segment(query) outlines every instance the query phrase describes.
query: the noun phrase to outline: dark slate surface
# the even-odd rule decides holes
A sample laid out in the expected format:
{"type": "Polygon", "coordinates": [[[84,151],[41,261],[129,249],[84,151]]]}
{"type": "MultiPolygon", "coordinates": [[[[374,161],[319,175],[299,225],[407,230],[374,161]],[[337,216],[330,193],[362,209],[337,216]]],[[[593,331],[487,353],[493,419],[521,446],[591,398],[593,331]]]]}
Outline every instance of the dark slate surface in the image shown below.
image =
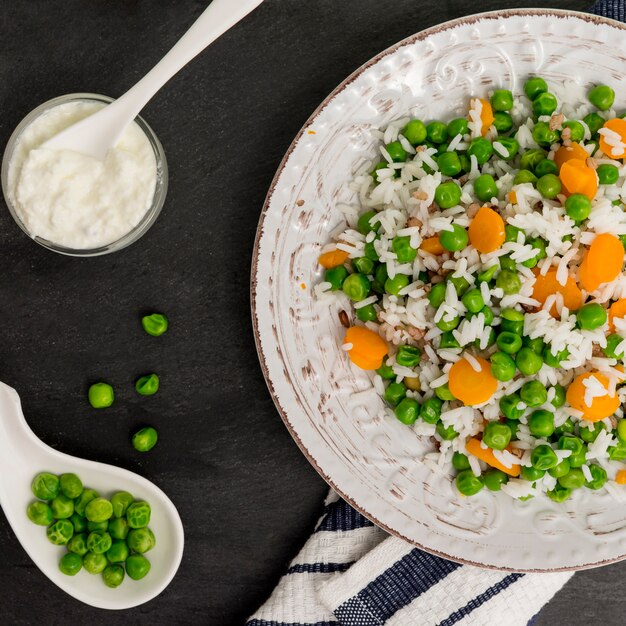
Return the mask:
{"type": "MultiPolygon", "coordinates": [[[[89,608],[63,594],[32,565],[0,513],[0,621],[5,624],[108,624],[182,624],[237,625],[264,600],[314,524],[327,488],[297,449],[275,411],[258,367],[249,316],[249,270],[257,218],[268,186],[287,145],[314,108],[347,74],[385,47],[425,27],[478,10],[538,4],[483,0],[474,4],[458,0],[267,0],[264,6],[182,72],[143,112],[164,143],[170,165],[170,194],[160,220],[138,244],[112,256],[88,260],[69,259],[48,252],[26,239],[5,210],[0,210],[0,378],[20,391],[30,425],[45,442],[64,452],[123,466],[156,481],[177,504],[186,528],[186,552],[178,577],[158,599],[136,610],[114,614],[89,608]],[[112,410],[94,413],[84,402],[87,383],[103,377],[115,385],[119,399],[112,410]],[[159,341],[145,336],[137,323],[141,312],[154,308],[169,314],[172,330],[159,341]],[[153,453],[141,457],[129,446],[129,433],[145,422],[157,426],[162,440],[153,453]],[[162,375],[162,391],[153,398],[140,400],[130,385],[136,376],[152,369],[162,375]]],[[[4,145],[22,116],[46,99],[68,92],[91,91],[117,96],[149,69],[208,4],[200,0],[31,0],[24,2],[0,2],[0,145],[4,145]]],[[[626,563],[578,574],[542,613],[537,624],[617,624],[626,610],[623,589],[626,563]]],[[[589,0],[552,1],[561,8],[584,9],[589,0]]]]}

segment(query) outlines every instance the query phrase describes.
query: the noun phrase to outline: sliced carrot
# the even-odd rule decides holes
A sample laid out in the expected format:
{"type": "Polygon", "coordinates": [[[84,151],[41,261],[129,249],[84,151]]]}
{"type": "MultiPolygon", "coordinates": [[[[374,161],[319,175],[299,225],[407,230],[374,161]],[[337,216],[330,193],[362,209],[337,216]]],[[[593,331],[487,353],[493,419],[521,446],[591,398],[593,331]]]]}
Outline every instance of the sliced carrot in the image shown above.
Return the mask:
{"type": "Polygon", "coordinates": [[[514,477],[519,476],[521,469],[520,464],[513,464],[511,468],[507,467],[497,460],[493,452],[490,448],[485,449],[481,445],[481,441],[475,438],[471,438],[466,443],[466,451],[491,466],[504,472],[509,475],[514,477]]]}
{"type": "Polygon", "coordinates": [[[480,99],[482,106],[481,114],[482,128],[481,133],[483,136],[486,135],[489,129],[493,125],[495,118],[491,104],[488,100],[480,99]]]}
{"type": "Polygon", "coordinates": [[[509,202],[513,204],[517,204],[518,200],[517,199],[517,195],[515,191],[513,190],[508,193],[508,198],[509,202]]]}
{"type": "Polygon", "coordinates": [[[561,168],[559,174],[565,195],[570,195],[579,193],[585,195],[591,200],[594,198],[598,190],[598,178],[596,170],[587,166],[586,161],[581,159],[574,158],[565,162],[561,168]]]}
{"type": "Polygon", "coordinates": [[[615,481],[618,484],[622,485],[626,484],[626,470],[618,470],[616,474],[615,481]]]}
{"type": "Polygon", "coordinates": [[[619,238],[606,232],[597,236],[592,243],[586,253],[579,269],[579,278],[586,291],[595,291],[603,283],[612,281],[620,274],[624,261],[624,249],[619,238]]]}
{"type": "Polygon", "coordinates": [[[449,387],[450,391],[455,397],[466,405],[470,406],[480,404],[490,399],[496,390],[498,385],[498,381],[492,374],[489,362],[479,357],[474,357],[480,365],[480,371],[476,371],[472,366],[467,359],[463,358],[456,362],[449,371],[449,387]]]}
{"type": "Polygon", "coordinates": [[[582,412],[585,420],[593,422],[601,420],[614,414],[621,404],[617,394],[601,396],[593,398],[590,407],[585,402],[585,394],[586,388],[584,384],[585,380],[593,376],[607,389],[609,388],[609,381],[606,376],[601,373],[596,371],[592,371],[577,376],[572,382],[567,389],[566,398],[569,404],[574,408],[582,412]]]}
{"type": "Polygon", "coordinates": [[[500,248],[505,240],[505,225],[501,216],[495,211],[488,207],[484,206],[476,214],[469,227],[468,233],[471,244],[481,253],[487,253],[492,252],[500,248]]]}
{"type": "Polygon", "coordinates": [[[348,259],[349,253],[343,250],[335,249],[322,254],[321,254],[318,260],[319,264],[328,269],[341,265],[348,259]]]}
{"type": "Polygon", "coordinates": [[[610,307],[608,312],[609,330],[611,333],[615,332],[614,318],[620,319],[626,317],[626,299],[622,298],[614,302],[610,307]]]}
{"type": "Polygon", "coordinates": [[[352,362],[359,367],[366,370],[378,369],[382,364],[383,359],[388,351],[388,347],[385,341],[375,332],[365,327],[359,326],[353,326],[347,329],[345,337],[345,344],[353,344],[348,353],[349,357],[352,362]]]}
{"type": "MultiPolygon", "coordinates": [[[[547,271],[545,276],[541,275],[538,271],[535,271],[536,280],[533,287],[533,298],[537,300],[543,305],[549,296],[556,293],[560,293],[563,298],[563,304],[571,311],[576,311],[583,305],[583,297],[581,291],[572,277],[569,276],[564,286],[559,283],[556,278],[557,269],[547,271]]],[[[556,317],[559,315],[555,304],[550,311],[552,316],[556,317]]]]}
{"type": "MultiPolygon", "coordinates": [[[[606,122],[603,127],[608,129],[620,135],[622,143],[626,143],[626,119],[618,118],[614,118],[606,122]]],[[[608,158],[619,159],[626,158],[626,151],[622,150],[617,150],[618,154],[613,152],[613,148],[607,142],[603,134],[600,134],[599,144],[602,151],[608,158]]]]}
{"type": "Polygon", "coordinates": [[[444,254],[445,250],[441,244],[440,240],[438,235],[432,237],[424,239],[420,245],[420,249],[427,253],[434,255],[439,255],[444,254]]]}
{"type": "Polygon", "coordinates": [[[569,146],[562,146],[555,152],[554,161],[558,168],[560,169],[564,163],[572,159],[577,159],[585,161],[590,156],[579,143],[574,142],[569,146]]]}

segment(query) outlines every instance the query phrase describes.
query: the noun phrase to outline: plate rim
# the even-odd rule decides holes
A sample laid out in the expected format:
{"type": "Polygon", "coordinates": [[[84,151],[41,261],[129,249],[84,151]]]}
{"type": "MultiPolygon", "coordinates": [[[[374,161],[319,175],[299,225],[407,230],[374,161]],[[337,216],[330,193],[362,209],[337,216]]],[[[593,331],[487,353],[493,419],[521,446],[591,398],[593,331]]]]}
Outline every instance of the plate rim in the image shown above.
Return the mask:
{"type": "Polygon", "coordinates": [[[254,340],[263,376],[274,405],[291,436],[304,456],[321,477],[341,498],[375,525],[394,537],[401,539],[419,549],[444,559],[467,565],[495,571],[530,573],[549,573],[582,571],[616,563],[626,559],[626,552],[616,557],[573,566],[540,569],[534,568],[523,569],[492,565],[455,556],[423,545],[384,524],[336,485],[333,479],[324,472],[311,451],[305,446],[291,422],[276,393],[263,350],[257,310],[257,283],[260,243],[264,230],[264,225],[274,193],[288,161],[305,132],[328,105],[366,70],[403,47],[456,27],[470,25],[483,20],[499,20],[514,17],[574,17],[593,24],[607,26],[626,31],[626,23],[595,14],[572,10],[547,8],[512,8],[471,14],[428,27],[389,46],[358,67],[327,95],[306,120],[290,144],[278,167],[267,192],[259,218],[253,247],[250,280],[250,303],[254,340]]]}

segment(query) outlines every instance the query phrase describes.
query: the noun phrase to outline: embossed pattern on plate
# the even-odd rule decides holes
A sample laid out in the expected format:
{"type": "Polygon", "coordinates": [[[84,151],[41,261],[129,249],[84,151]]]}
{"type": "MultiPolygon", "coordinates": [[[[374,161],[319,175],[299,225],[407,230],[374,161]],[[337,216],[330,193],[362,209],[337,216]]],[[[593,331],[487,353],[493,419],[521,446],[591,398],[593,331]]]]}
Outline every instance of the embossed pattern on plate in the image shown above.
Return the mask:
{"type": "Polygon", "coordinates": [[[324,101],[296,138],[281,165],[269,193],[259,224],[252,271],[253,322],[262,368],[278,410],[299,446],[323,477],[354,506],[384,529],[438,555],[484,567],[521,571],[545,571],[591,567],[626,558],[626,502],[617,502],[607,494],[583,491],[561,506],[544,498],[522,503],[486,491],[473,498],[460,498],[447,478],[430,470],[420,459],[429,445],[412,430],[381,413],[382,403],[366,374],[351,366],[341,348],[343,333],[336,307],[315,301],[311,287],[321,279],[317,259],[319,250],[342,220],[337,203],[355,203],[347,184],[365,155],[374,158],[377,142],[369,132],[409,113],[426,120],[464,112],[470,95],[483,95],[488,88],[498,86],[520,91],[525,75],[538,74],[553,82],[576,79],[585,85],[605,81],[616,88],[618,102],[626,102],[626,28],[619,23],[590,15],[550,10],[513,10],[464,18],[421,32],[384,52],[350,76],[324,101]]]}

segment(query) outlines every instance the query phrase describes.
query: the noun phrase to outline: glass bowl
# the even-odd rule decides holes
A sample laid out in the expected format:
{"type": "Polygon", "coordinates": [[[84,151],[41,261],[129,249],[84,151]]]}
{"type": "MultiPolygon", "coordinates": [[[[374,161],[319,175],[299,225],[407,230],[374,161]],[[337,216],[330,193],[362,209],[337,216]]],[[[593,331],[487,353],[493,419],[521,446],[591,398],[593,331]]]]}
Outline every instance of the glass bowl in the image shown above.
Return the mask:
{"type": "Polygon", "coordinates": [[[73,93],[54,98],[42,104],[30,112],[18,125],[12,134],[6,147],[2,162],[1,179],[4,198],[10,212],[15,221],[22,230],[37,243],[51,251],[66,255],[80,257],[98,256],[118,251],[134,243],[146,233],[156,220],[161,211],[167,194],[168,182],[168,170],[166,158],[162,145],[151,127],[139,115],[134,119],[148,139],[155,156],[157,171],[156,183],[152,203],[140,221],[133,229],[117,240],[106,245],[89,249],[74,249],[59,245],[38,236],[33,236],[19,217],[15,207],[9,196],[8,185],[9,164],[11,160],[18,140],[22,132],[38,117],[56,106],[74,101],[89,101],[110,104],[114,99],[104,95],[88,93],[73,93]]]}

